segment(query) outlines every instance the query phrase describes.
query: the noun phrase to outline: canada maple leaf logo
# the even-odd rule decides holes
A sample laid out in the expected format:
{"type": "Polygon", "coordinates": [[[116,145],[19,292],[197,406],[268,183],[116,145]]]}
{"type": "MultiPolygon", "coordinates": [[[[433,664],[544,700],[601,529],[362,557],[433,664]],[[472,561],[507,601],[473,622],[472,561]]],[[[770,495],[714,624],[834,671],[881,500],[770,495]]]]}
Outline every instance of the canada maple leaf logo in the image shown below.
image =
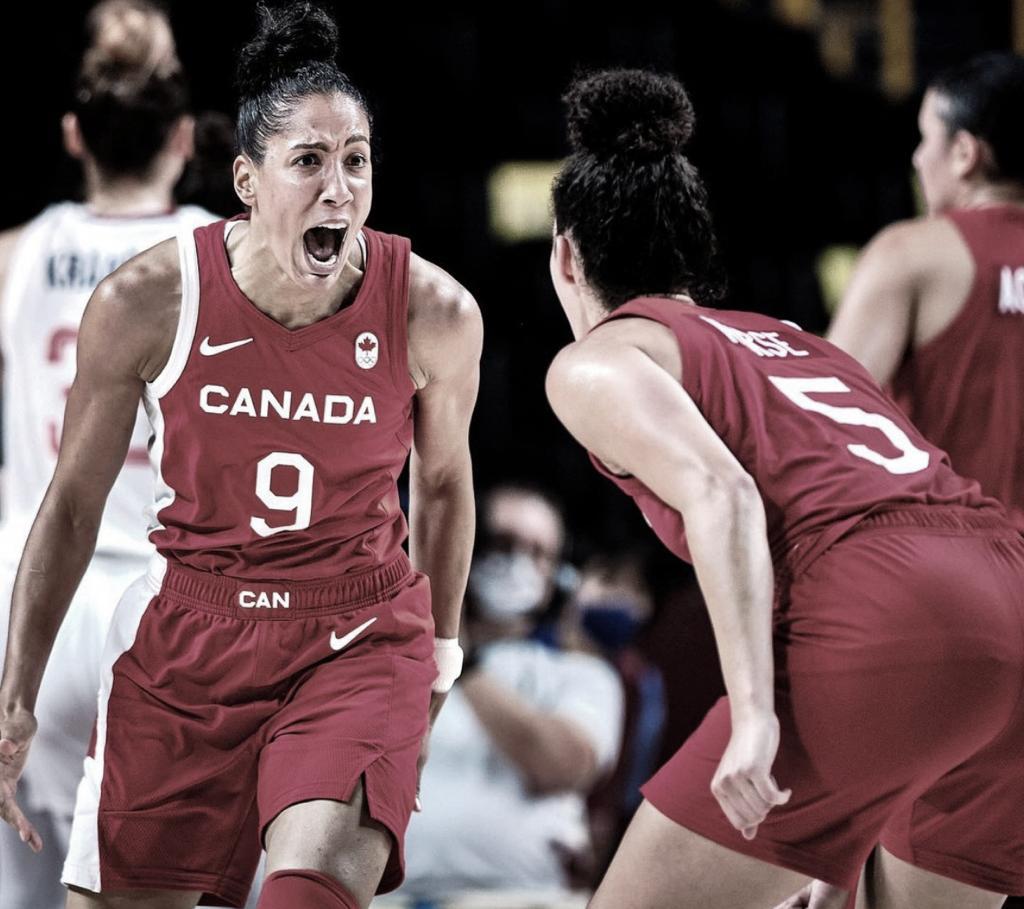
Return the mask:
{"type": "Polygon", "coordinates": [[[379,341],[376,335],[371,332],[362,332],[356,338],[354,351],[356,364],[362,369],[371,369],[377,364],[379,353],[379,341]]]}

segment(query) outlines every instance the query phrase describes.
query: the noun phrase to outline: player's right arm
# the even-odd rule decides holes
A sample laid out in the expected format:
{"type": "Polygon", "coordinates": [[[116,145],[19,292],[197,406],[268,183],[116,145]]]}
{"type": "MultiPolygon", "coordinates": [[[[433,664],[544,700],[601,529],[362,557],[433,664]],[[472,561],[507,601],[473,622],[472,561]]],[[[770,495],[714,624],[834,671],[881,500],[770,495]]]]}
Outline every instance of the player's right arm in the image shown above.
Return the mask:
{"type": "Polygon", "coordinates": [[[17,827],[22,839],[38,850],[42,843],[15,803],[14,792],[35,728],[33,712],[42,677],[57,631],[93,553],[106,499],[125,459],[145,381],[156,378],[170,354],[181,300],[176,241],[168,241],[128,262],[98,285],[83,316],[78,341],[78,371],[68,398],[57,466],[28,538],[15,580],[5,666],[0,689],[0,817],[17,827]]]}
{"type": "Polygon", "coordinates": [[[0,231],[0,308],[2,308],[5,288],[14,252],[25,229],[24,225],[0,231]]]}
{"type": "Polygon", "coordinates": [[[828,332],[827,339],[860,362],[883,387],[891,381],[913,336],[913,319],[920,291],[922,247],[919,236],[923,222],[905,222],[885,228],[870,242],[860,258],[828,332]]]}
{"type": "Polygon", "coordinates": [[[764,506],[755,482],[722,441],[678,381],[648,351],[664,348],[667,329],[644,321],[640,329],[624,320],[610,324],[560,352],[549,369],[546,388],[554,413],[578,441],[604,463],[637,478],[661,500],[682,515],[690,552],[712,623],[730,703],[732,734],[711,786],[728,820],[749,839],[772,807],[787,802],[790,793],[781,791],[770,774],[779,743],[779,727],[774,708],[774,660],[772,646],[772,605],[774,576],[768,543],[764,506]]]}
{"type": "Polygon", "coordinates": [[[2,296],[3,287],[6,281],[14,251],[24,231],[25,225],[0,231],[0,296],[2,296]]]}

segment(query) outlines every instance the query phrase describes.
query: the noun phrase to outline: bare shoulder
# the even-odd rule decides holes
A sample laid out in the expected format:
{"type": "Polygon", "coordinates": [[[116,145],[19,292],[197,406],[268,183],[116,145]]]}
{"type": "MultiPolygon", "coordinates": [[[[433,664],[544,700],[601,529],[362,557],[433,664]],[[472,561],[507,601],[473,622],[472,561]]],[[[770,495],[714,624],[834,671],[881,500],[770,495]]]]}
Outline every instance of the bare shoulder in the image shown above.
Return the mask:
{"type": "Polygon", "coordinates": [[[898,222],[884,228],[872,239],[865,252],[865,260],[869,259],[879,267],[890,269],[897,273],[911,273],[929,276],[950,265],[951,257],[960,253],[967,254],[967,250],[956,228],[949,219],[939,216],[927,216],[898,222]]]}
{"type": "Polygon", "coordinates": [[[663,326],[650,320],[629,318],[610,322],[560,351],[549,368],[546,379],[546,392],[553,411],[570,433],[615,474],[635,473],[637,447],[645,445],[668,425],[678,425],[688,414],[680,412],[680,403],[686,399],[682,387],[661,361],[679,355],[674,336],[663,326]],[[667,351],[670,341],[675,352],[667,351]]]}
{"type": "Polygon", "coordinates": [[[0,231],[0,271],[5,271],[11,255],[27,226],[25,223],[17,226],[0,231]]]}
{"type": "Polygon", "coordinates": [[[617,320],[568,345],[557,354],[549,367],[546,378],[546,389],[549,400],[557,414],[564,408],[569,409],[598,405],[616,392],[617,388],[628,375],[632,365],[643,351],[636,343],[636,331],[631,331],[629,326],[620,326],[617,320]]]}
{"type": "Polygon", "coordinates": [[[480,310],[472,294],[442,268],[412,253],[410,265],[409,321],[410,371],[417,386],[421,387],[438,375],[465,362],[479,361],[483,330],[480,310]]]}
{"type": "Polygon", "coordinates": [[[169,239],[129,259],[98,284],[89,302],[89,309],[97,316],[118,319],[126,325],[142,324],[161,320],[170,310],[175,322],[181,294],[181,278],[176,239],[169,239]]]}
{"type": "Polygon", "coordinates": [[[0,288],[2,288],[8,274],[12,258],[14,253],[27,225],[19,225],[19,226],[0,231],[0,288]]]}
{"type": "Polygon", "coordinates": [[[473,296],[457,281],[442,268],[412,253],[410,267],[410,323],[419,322],[424,328],[452,329],[464,324],[471,324],[479,321],[479,309],[473,296]]]}
{"type": "Polygon", "coordinates": [[[682,363],[678,343],[672,331],[662,324],[649,319],[636,317],[616,319],[602,325],[586,336],[563,349],[552,363],[548,373],[548,382],[571,383],[582,382],[584,386],[607,382],[615,382],[619,373],[635,362],[637,353],[654,363],[678,381],[682,376],[682,363]]]}
{"type": "Polygon", "coordinates": [[[601,358],[597,345],[585,345],[585,339],[571,343],[560,350],[551,363],[546,373],[545,384],[546,395],[556,414],[563,419],[563,410],[568,408],[596,382],[600,383],[609,371],[609,364],[601,358]]]}
{"type": "Polygon", "coordinates": [[[110,357],[114,362],[126,361],[141,379],[148,381],[158,375],[169,356],[176,332],[181,298],[181,277],[176,239],[171,238],[128,260],[99,283],[89,301],[82,323],[80,357],[83,345],[87,351],[110,357]]]}

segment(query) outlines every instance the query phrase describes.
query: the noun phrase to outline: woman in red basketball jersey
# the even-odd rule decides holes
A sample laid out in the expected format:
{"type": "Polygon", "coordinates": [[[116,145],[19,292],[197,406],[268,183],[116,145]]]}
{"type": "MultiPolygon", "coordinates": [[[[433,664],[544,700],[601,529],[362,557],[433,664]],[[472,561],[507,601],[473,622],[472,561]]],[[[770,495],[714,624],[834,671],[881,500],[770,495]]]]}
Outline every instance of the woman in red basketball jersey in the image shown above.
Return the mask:
{"type": "MultiPolygon", "coordinates": [[[[1024,389],[1020,352],[1024,347],[1024,73],[1024,60],[1011,53],[986,53],[938,74],[931,82],[917,116],[921,138],[913,159],[928,215],[893,225],[880,232],[865,250],[829,330],[828,339],[861,362],[882,385],[886,385],[923,435],[949,454],[956,471],[978,480],[984,492],[1002,501],[1015,524],[1024,531],[1024,389]]],[[[785,904],[784,909],[817,908],[828,890],[820,881],[813,890],[785,904]]]]}
{"type": "Polygon", "coordinates": [[[91,552],[107,492],[122,462],[140,397],[153,425],[150,452],[157,482],[149,532],[160,556],[119,603],[104,653],[97,730],[78,795],[71,847],[63,874],[71,907],[193,907],[204,893],[225,905],[242,906],[263,844],[269,856],[259,907],[366,907],[374,893],[401,883],[403,835],[416,798],[417,768],[429,723],[459,671],[458,620],[474,530],[468,427],[477,388],[482,323],[472,297],[442,270],[410,253],[408,240],[365,227],[371,204],[371,120],[362,94],[336,66],[337,27],[327,14],[304,2],[273,12],[261,6],[261,31],[242,51],[235,187],[249,214],[185,233],[132,259],[99,285],[85,312],[57,470],[27,543],[16,583],[7,663],[0,691],[0,815],[36,846],[38,837],[17,807],[14,790],[36,725],[31,711],[54,636],[91,552]],[[411,567],[396,481],[411,450],[411,567]]]}
{"type": "Polygon", "coordinates": [[[554,410],[601,470],[634,499],[665,546],[695,565],[714,626],[728,696],[712,709],[699,729],[643,789],[644,799],[591,907],[765,909],[817,878],[849,892],[867,856],[882,842],[869,904],[880,907],[939,906],[995,909],[1004,894],[1024,888],[1023,839],[1018,817],[1024,786],[1017,765],[1023,744],[1024,544],[997,503],[951,470],[944,454],[923,439],[853,358],[793,325],[750,313],[704,308],[718,294],[715,242],[701,181],[682,151],[693,127],[693,107],[678,81],[640,71],[613,71],[578,80],[567,93],[572,154],[554,184],[553,283],[576,339],[552,363],[546,387],[554,410]]]}
{"type": "Polygon", "coordinates": [[[920,143],[912,157],[929,215],[887,227],[865,250],[830,329],[828,339],[858,359],[882,385],[891,384],[893,394],[925,436],[948,453],[956,470],[979,480],[984,491],[1004,502],[1016,524],[1024,529],[1024,374],[1021,357],[1024,346],[1024,59],[1009,53],[984,54],[937,76],[927,90],[919,113],[920,143]]]}

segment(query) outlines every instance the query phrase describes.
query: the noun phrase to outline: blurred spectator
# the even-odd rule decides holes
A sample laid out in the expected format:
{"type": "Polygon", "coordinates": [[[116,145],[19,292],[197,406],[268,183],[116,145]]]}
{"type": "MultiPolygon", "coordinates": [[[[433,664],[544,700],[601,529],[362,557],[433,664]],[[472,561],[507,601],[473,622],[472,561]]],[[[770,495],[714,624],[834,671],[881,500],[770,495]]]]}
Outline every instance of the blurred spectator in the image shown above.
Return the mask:
{"type": "Polygon", "coordinates": [[[619,760],[612,774],[595,788],[588,801],[591,828],[597,862],[595,886],[641,800],[640,787],[656,769],[666,711],[664,682],[660,670],[639,650],[636,641],[653,616],[654,597],[646,576],[644,553],[640,550],[598,553],[585,564],[573,607],[565,615],[562,640],[567,648],[599,655],[610,661],[619,674],[626,699],[619,760]]]}
{"type": "Polygon", "coordinates": [[[466,622],[470,659],[435,726],[421,788],[424,812],[413,817],[407,840],[407,880],[401,894],[439,901],[466,890],[531,890],[557,899],[569,889],[574,868],[591,857],[585,809],[586,794],[616,762],[621,732],[623,696],[615,671],[603,660],[590,654],[561,652],[529,637],[536,619],[553,597],[565,539],[564,519],[552,501],[537,490],[508,485],[495,488],[484,500],[479,544],[470,577],[466,622]]]}
{"type": "Polygon", "coordinates": [[[232,217],[244,208],[234,189],[233,174],[233,164],[236,153],[234,132],[236,128],[231,117],[220,111],[207,110],[196,114],[194,133],[194,153],[175,189],[175,196],[179,204],[192,204],[199,205],[223,217],[232,217]]]}
{"type": "MultiPolygon", "coordinates": [[[[212,213],[194,206],[175,207],[172,190],[195,148],[188,87],[165,10],[149,0],[105,0],[93,7],[86,20],[88,39],[67,113],[60,122],[66,153],[81,164],[85,187],[85,203],[61,202],[50,205],[28,223],[0,234],[0,252],[4,417],[3,519],[0,523],[0,664],[4,658],[11,599],[19,555],[56,465],[67,395],[76,372],[76,337],[86,304],[96,284],[123,262],[156,243],[214,220],[212,213]]],[[[152,549],[146,538],[145,506],[152,502],[153,479],[148,457],[149,423],[140,411],[127,460],[107,501],[92,560],[60,629],[34,711],[38,724],[30,761],[19,783],[19,800],[26,816],[43,836],[43,852],[33,855],[12,826],[0,824],[0,909],[54,909],[65,906],[66,893],[59,880],[69,842],[77,789],[95,720],[103,644],[115,606],[126,587],[145,572],[152,549]]]]}

